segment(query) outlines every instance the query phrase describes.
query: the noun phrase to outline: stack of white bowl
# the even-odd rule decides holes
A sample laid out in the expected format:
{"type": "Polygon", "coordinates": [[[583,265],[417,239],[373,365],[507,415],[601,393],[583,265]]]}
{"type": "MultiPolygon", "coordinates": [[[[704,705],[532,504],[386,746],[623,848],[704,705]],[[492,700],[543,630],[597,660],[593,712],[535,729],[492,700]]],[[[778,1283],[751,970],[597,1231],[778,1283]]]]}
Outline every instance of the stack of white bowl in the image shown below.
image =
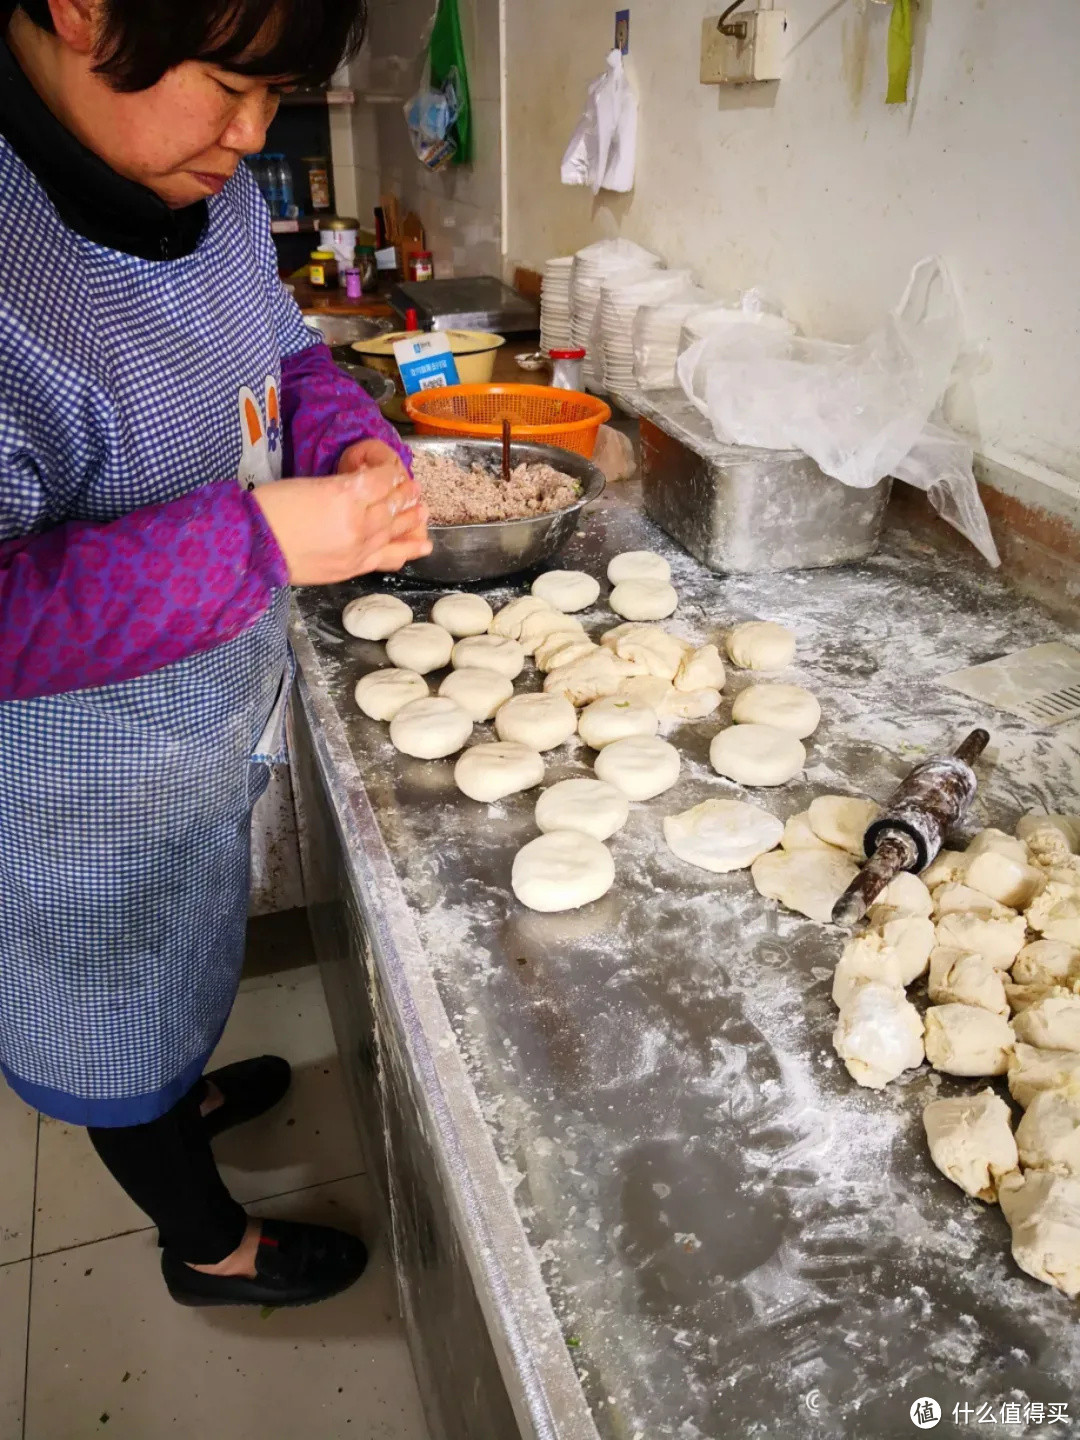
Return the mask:
{"type": "Polygon", "coordinates": [[[541,349],[547,352],[574,348],[571,335],[570,283],[574,256],[552,258],[545,265],[542,284],[540,317],[541,329],[541,349]]]}
{"type": "Polygon", "coordinates": [[[669,302],[642,305],[635,315],[633,323],[633,343],[635,358],[634,375],[637,388],[645,390],[669,389],[677,385],[676,364],[680,350],[680,338],[685,324],[707,306],[706,292],[700,291],[700,300],[669,302]]]}
{"type": "Polygon", "coordinates": [[[664,261],[660,257],[625,239],[617,239],[599,242],[578,252],[573,262],[571,284],[571,335],[575,346],[585,348],[588,352],[584,367],[584,382],[588,388],[595,390],[602,388],[602,376],[595,351],[594,330],[604,282],[620,274],[627,275],[637,271],[639,278],[663,267],[664,261]]]}
{"type": "Polygon", "coordinates": [[[633,333],[634,319],[643,304],[674,298],[695,289],[688,271],[649,271],[642,274],[640,270],[621,272],[602,286],[599,312],[600,353],[597,358],[598,374],[606,390],[618,394],[626,394],[635,389],[633,333]]]}

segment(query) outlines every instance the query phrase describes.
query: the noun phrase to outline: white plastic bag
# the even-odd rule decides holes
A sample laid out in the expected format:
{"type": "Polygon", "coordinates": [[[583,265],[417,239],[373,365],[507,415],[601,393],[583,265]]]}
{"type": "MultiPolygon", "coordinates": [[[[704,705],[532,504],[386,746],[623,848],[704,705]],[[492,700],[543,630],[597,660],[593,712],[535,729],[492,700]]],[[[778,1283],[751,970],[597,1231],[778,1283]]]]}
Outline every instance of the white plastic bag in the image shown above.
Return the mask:
{"type": "Polygon", "coordinates": [[[632,333],[635,383],[640,390],[671,389],[677,384],[675,371],[681,333],[687,321],[710,306],[710,298],[704,290],[691,284],[679,298],[655,304],[643,304],[635,314],[632,333]]]}
{"type": "Polygon", "coordinates": [[[601,188],[625,193],[633,188],[636,156],[637,117],[637,101],[624,71],[622,52],[615,48],[608,56],[604,73],[589,85],[586,106],[562,160],[561,179],[565,185],[588,185],[595,196],[601,188]]]}
{"type": "Polygon", "coordinates": [[[931,256],[915,265],[903,297],[878,329],[857,345],[847,345],[795,336],[766,325],[726,324],[689,347],[678,361],[679,381],[688,397],[708,416],[718,439],[727,443],[773,449],[801,450],[812,457],[825,473],[855,488],[869,488],[892,474],[927,491],[936,507],[994,564],[996,555],[971,470],[971,455],[955,437],[927,427],[949,385],[961,351],[960,303],[942,261],[931,256]]]}

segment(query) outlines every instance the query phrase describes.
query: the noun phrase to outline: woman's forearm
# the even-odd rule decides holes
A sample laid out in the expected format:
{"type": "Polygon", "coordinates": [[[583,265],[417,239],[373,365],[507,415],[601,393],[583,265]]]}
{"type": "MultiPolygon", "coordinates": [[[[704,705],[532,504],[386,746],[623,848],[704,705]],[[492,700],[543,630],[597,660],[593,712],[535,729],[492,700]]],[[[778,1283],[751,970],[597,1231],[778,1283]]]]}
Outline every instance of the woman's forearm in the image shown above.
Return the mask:
{"type": "Polygon", "coordinates": [[[334,474],[341,454],[360,439],[379,439],[392,447],[411,470],[411,454],[395,430],[362,388],[336,367],[327,345],[314,345],[283,358],[281,391],[284,428],[284,470],[286,475],[312,476],[334,474]]]}

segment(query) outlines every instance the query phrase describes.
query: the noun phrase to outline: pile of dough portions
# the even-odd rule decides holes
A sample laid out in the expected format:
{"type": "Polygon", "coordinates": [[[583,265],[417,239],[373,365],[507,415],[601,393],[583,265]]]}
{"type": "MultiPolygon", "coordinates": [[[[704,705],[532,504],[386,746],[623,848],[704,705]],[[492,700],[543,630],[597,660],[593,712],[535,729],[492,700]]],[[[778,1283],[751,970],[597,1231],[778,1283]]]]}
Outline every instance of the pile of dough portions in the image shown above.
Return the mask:
{"type": "Polygon", "coordinates": [[[930,1102],[922,1115],[932,1160],[943,1173],[968,1194],[990,1204],[998,1200],[1011,1229],[1013,1258],[1025,1272],[1075,1298],[1080,1290],[1080,817],[1033,813],[1021,819],[1014,836],[992,828],[978,833],[964,852],[944,850],[921,876],[900,875],[869,913],[869,926],[847,943],[834,972],[833,997],[841,1011],[832,1042],[857,1084],[880,1089],[926,1059],[933,1068],[951,1076],[983,1080],[1005,1076],[1012,1099],[1023,1112],[1014,1132],[1012,1107],[992,1086],[930,1102]],[[904,990],[925,975],[929,1003],[921,1014],[904,990]]]}
{"type": "MultiPolygon", "coordinates": [[[[456,757],[454,776],[459,791],[479,803],[490,803],[544,785],[546,755],[577,737],[595,752],[592,778],[571,778],[542,791],[535,817],[540,834],[516,855],[511,884],[520,902],[539,911],[569,910],[596,901],[612,886],[616,869],[605,842],[627,823],[631,802],[647,803],[678,783],[682,767],[679,750],[658,733],[663,725],[711,716],[719,707],[727,675],[718,644],[695,645],[657,624],[679,607],[667,560],[651,551],[617,554],[608,566],[609,606],[623,620],[593,640],[577,615],[599,599],[600,583],[585,572],[556,570],[539,575],[530,588],[495,612],[483,597],[461,592],[439,597],[425,622],[399,597],[376,593],[351,600],[341,619],[349,635],[384,643],[391,667],[368,672],[355,686],[355,701],[368,717],[390,724],[390,740],[400,752],[424,761],[456,757]],[[543,679],[541,692],[515,693],[515,682],[530,662],[543,679]],[[474,724],[493,723],[495,738],[470,745],[474,724]],[[428,677],[450,667],[436,690],[428,677]]],[[[742,691],[730,725],[714,739],[713,766],[719,774],[749,786],[778,786],[802,769],[806,755],[802,741],[817,727],[821,712],[814,697],[798,686],[764,682],[742,691]]],[[[780,844],[785,827],[760,805],[719,797],[663,820],[665,837],[672,852],[685,862],[717,874],[749,866],[780,844]]],[[[728,659],[744,669],[771,671],[785,667],[794,655],[796,637],[781,625],[756,621],[737,625],[723,640],[728,659]]]]}

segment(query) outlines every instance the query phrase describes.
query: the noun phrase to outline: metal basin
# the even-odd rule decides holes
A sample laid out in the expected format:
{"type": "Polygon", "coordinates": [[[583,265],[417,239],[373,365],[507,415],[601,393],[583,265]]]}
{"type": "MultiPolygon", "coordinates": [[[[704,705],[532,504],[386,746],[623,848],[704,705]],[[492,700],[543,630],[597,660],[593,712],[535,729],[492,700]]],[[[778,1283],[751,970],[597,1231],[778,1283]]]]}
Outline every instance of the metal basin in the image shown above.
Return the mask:
{"type": "Polygon", "coordinates": [[[335,360],[339,369],[359,384],[376,404],[382,407],[395,396],[396,390],[394,382],[391,378],[369,367],[340,359],[335,352],[335,360]]]}
{"type": "MultiPolygon", "coordinates": [[[[566,509],[522,519],[466,525],[432,526],[429,532],[434,545],[431,555],[409,565],[402,573],[417,580],[441,584],[460,584],[500,578],[535,566],[559,553],[575,532],[585,507],[599,497],[605,488],[605,478],[597,466],[583,456],[551,446],[523,443],[511,446],[511,464],[546,463],[575,478],[581,486],[581,497],[566,509]]],[[[433,437],[414,437],[407,441],[414,452],[426,452],[449,458],[466,469],[477,463],[497,475],[501,468],[501,442],[483,440],[452,440],[433,437]]]]}
{"type": "Polygon", "coordinates": [[[322,313],[305,313],[302,318],[306,326],[319,332],[325,343],[331,347],[347,346],[355,342],[369,340],[387,332],[393,328],[393,322],[386,318],[372,318],[360,315],[346,315],[322,313]]]}

